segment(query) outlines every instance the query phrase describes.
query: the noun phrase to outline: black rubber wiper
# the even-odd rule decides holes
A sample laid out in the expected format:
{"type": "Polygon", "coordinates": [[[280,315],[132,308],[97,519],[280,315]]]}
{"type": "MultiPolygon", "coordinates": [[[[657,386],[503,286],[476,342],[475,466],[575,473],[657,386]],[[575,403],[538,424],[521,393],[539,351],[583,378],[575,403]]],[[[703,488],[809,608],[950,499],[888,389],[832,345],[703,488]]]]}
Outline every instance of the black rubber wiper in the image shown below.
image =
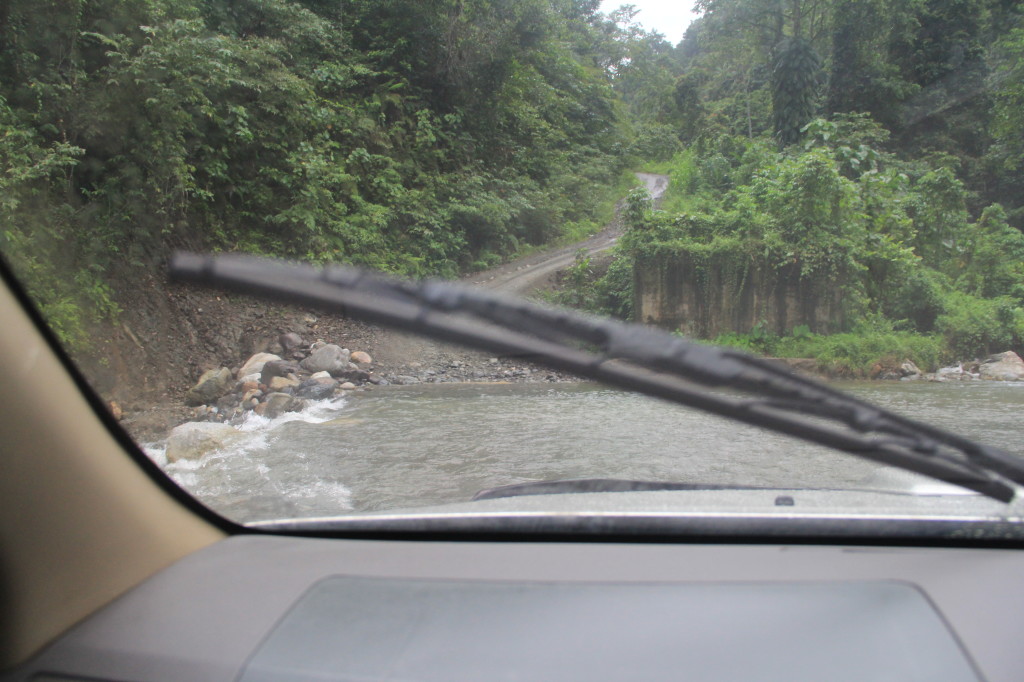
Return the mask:
{"type": "MultiPolygon", "coordinates": [[[[914,491],[866,487],[823,488],[819,487],[788,488],[777,486],[726,484],[699,482],[654,481],[625,479],[589,478],[585,479],[565,479],[534,481],[500,486],[481,490],[474,494],[472,501],[536,495],[668,491],[769,491],[775,493],[800,491],[805,492],[840,491],[905,496],[921,496],[914,491]]],[[[793,504],[793,496],[780,494],[776,496],[775,506],[789,506],[793,504]]]]}
{"type": "Polygon", "coordinates": [[[480,490],[472,497],[472,501],[513,497],[552,494],[564,494],[626,492],[737,490],[778,490],[778,487],[704,483],[691,483],[664,481],[649,481],[622,479],[590,478],[592,479],[570,479],[541,481],[513,484],[480,490]]]}
{"type": "Polygon", "coordinates": [[[246,256],[177,254],[170,267],[171,277],[295,303],[319,306],[338,313],[501,354],[527,354],[536,362],[615,386],[676,402],[929,476],[1007,502],[1014,498],[1017,484],[1024,484],[1024,458],[892,413],[743,352],[697,344],[667,332],[540,305],[449,282],[429,280],[415,283],[341,265],[322,268],[246,256]],[[726,387],[746,394],[738,396],[709,393],[701,387],[726,387]]]}

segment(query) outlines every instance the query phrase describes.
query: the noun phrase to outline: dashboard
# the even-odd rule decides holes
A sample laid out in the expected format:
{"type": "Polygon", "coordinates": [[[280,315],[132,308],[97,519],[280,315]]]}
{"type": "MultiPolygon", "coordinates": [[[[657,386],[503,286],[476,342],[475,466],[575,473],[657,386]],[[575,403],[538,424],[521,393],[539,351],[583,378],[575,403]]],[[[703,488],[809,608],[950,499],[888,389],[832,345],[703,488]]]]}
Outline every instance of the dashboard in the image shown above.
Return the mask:
{"type": "Polygon", "coordinates": [[[28,663],[0,677],[4,680],[397,680],[968,680],[1017,681],[1024,669],[1024,588],[1024,553],[1015,550],[911,547],[439,541],[333,539],[237,534],[174,563],[79,623],[28,663]]]}

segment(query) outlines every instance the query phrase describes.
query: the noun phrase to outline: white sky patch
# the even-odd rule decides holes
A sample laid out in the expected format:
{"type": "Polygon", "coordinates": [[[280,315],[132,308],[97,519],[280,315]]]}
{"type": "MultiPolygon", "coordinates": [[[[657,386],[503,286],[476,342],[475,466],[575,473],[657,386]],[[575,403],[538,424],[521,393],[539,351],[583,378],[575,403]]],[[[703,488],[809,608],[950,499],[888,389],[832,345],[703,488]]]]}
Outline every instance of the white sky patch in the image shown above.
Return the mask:
{"type": "Polygon", "coordinates": [[[674,45],[679,42],[690,22],[698,16],[692,13],[694,0],[603,0],[599,10],[608,14],[623,5],[629,4],[633,5],[640,11],[634,20],[649,31],[656,31],[664,35],[669,42],[674,45]]]}

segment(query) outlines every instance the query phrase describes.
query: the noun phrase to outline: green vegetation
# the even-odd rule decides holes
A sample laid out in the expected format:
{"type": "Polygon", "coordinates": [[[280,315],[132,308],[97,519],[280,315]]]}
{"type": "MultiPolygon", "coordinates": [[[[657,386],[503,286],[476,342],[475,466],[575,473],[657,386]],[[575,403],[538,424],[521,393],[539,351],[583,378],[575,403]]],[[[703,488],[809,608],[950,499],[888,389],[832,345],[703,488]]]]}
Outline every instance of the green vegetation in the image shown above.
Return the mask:
{"type": "Polygon", "coordinates": [[[622,213],[628,228],[607,271],[581,256],[569,273],[562,302],[623,317],[641,316],[639,275],[651,273],[745,309],[720,340],[776,354],[807,354],[857,372],[882,357],[907,357],[924,366],[1024,345],[1024,11],[1006,0],[790,0],[698,0],[702,14],[676,47],[635,26],[628,6],[603,16],[593,0],[9,0],[0,11],[0,249],[19,271],[63,339],[82,348],[95,320],[118,314],[118,283],[161,264],[173,248],[242,251],[320,262],[346,261],[413,276],[455,276],[552,243],[570,243],[600,228],[631,184],[628,169],[641,166],[672,175],[670,191],[656,211],[641,193],[630,194],[622,213]],[[755,309],[794,290],[818,297],[791,319],[755,309]]]}
{"type": "Polygon", "coordinates": [[[110,283],[159,266],[173,248],[243,251],[319,262],[345,261],[413,276],[450,275],[495,264],[517,251],[589,231],[611,215],[612,196],[626,166],[630,132],[610,83],[627,29],[597,13],[593,0],[53,0],[9,0],[0,9],[0,248],[26,281],[63,340],[82,347],[91,321],[118,310],[110,283]]]}
{"type": "Polygon", "coordinates": [[[711,340],[712,344],[738,348],[753,353],[771,357],[790,358],[815,358],[821,370],[833,376],[852,378],[863,378],[871,376],[880,369],[892,369],[908,359],[924,371],[933,371],[954,360],[942,336],[884,330],[863,329],[855,332],[826,335],[818,335],[797,328],[790,336],[772,336],[758,329],[749,334],[726,334],[711,340]]]}
{"type": "MultiPolygon", "coordinates": [[[[734,304],[722,308],[718,326],[732,329],[713,340],[773,355],[814,357],[844,374],[863,375],[875,364],[912,359],[923,367],[1009,349],[1024,351],[1024,102],[1024,15],[1019,4],[990,0],[923,0],[919,2],[704,0],[697,5],[704,11],[678,46],[648,44],[616,85],[641,129],[670,125],[685,148],[653,159],[647,169],[672,175],[670,189],[658,211],[635,202],[627,212],[630,230],[621,241],[613,271],[656,272],[663,291],[690,289],[706,302],[722,291],[734,304]],[[822,305],[789,323],[766,303],[785,291],[824,292],[841,310],[822,305]],[[653,86],[674,78],[672,96],[654,97],[635,78],[653,86]],[[753,322],[735,327],[743,305],[754,308],[753,322]]],[[[574,295],[592,309],[613,312],[594,295],[574,295]]],[[[594,283],[594,292],[609,285],[606,277],[594,283]]]]}

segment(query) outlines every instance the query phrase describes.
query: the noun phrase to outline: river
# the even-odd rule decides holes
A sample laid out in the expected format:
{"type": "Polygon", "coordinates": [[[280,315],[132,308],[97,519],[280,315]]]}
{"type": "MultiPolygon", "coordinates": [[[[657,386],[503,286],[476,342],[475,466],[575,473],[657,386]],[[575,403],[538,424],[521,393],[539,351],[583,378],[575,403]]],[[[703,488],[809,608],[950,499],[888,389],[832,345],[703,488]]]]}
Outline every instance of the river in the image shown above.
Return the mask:
{"type": "MultiPolygon", "coordinates": [[[[238,521],[328,515],[466,501],[479,489],[527,481],[592,477],[797,487],[839,487],[863,485],[879,471],[879,465],[689,409],[587,383],[479,384],[470,383],[378,388],[270,421],[255,417],[242,426],[245,436],[238,445],[195,461],[166,462],[159,447],[149,452],[180,484],[216,510],[238,521]]],[[[1024,413],[1024,383],[844,382],[837,387],[879,405],[1014,452],[1024,452],[1020,415],[1024,413]]]]}

